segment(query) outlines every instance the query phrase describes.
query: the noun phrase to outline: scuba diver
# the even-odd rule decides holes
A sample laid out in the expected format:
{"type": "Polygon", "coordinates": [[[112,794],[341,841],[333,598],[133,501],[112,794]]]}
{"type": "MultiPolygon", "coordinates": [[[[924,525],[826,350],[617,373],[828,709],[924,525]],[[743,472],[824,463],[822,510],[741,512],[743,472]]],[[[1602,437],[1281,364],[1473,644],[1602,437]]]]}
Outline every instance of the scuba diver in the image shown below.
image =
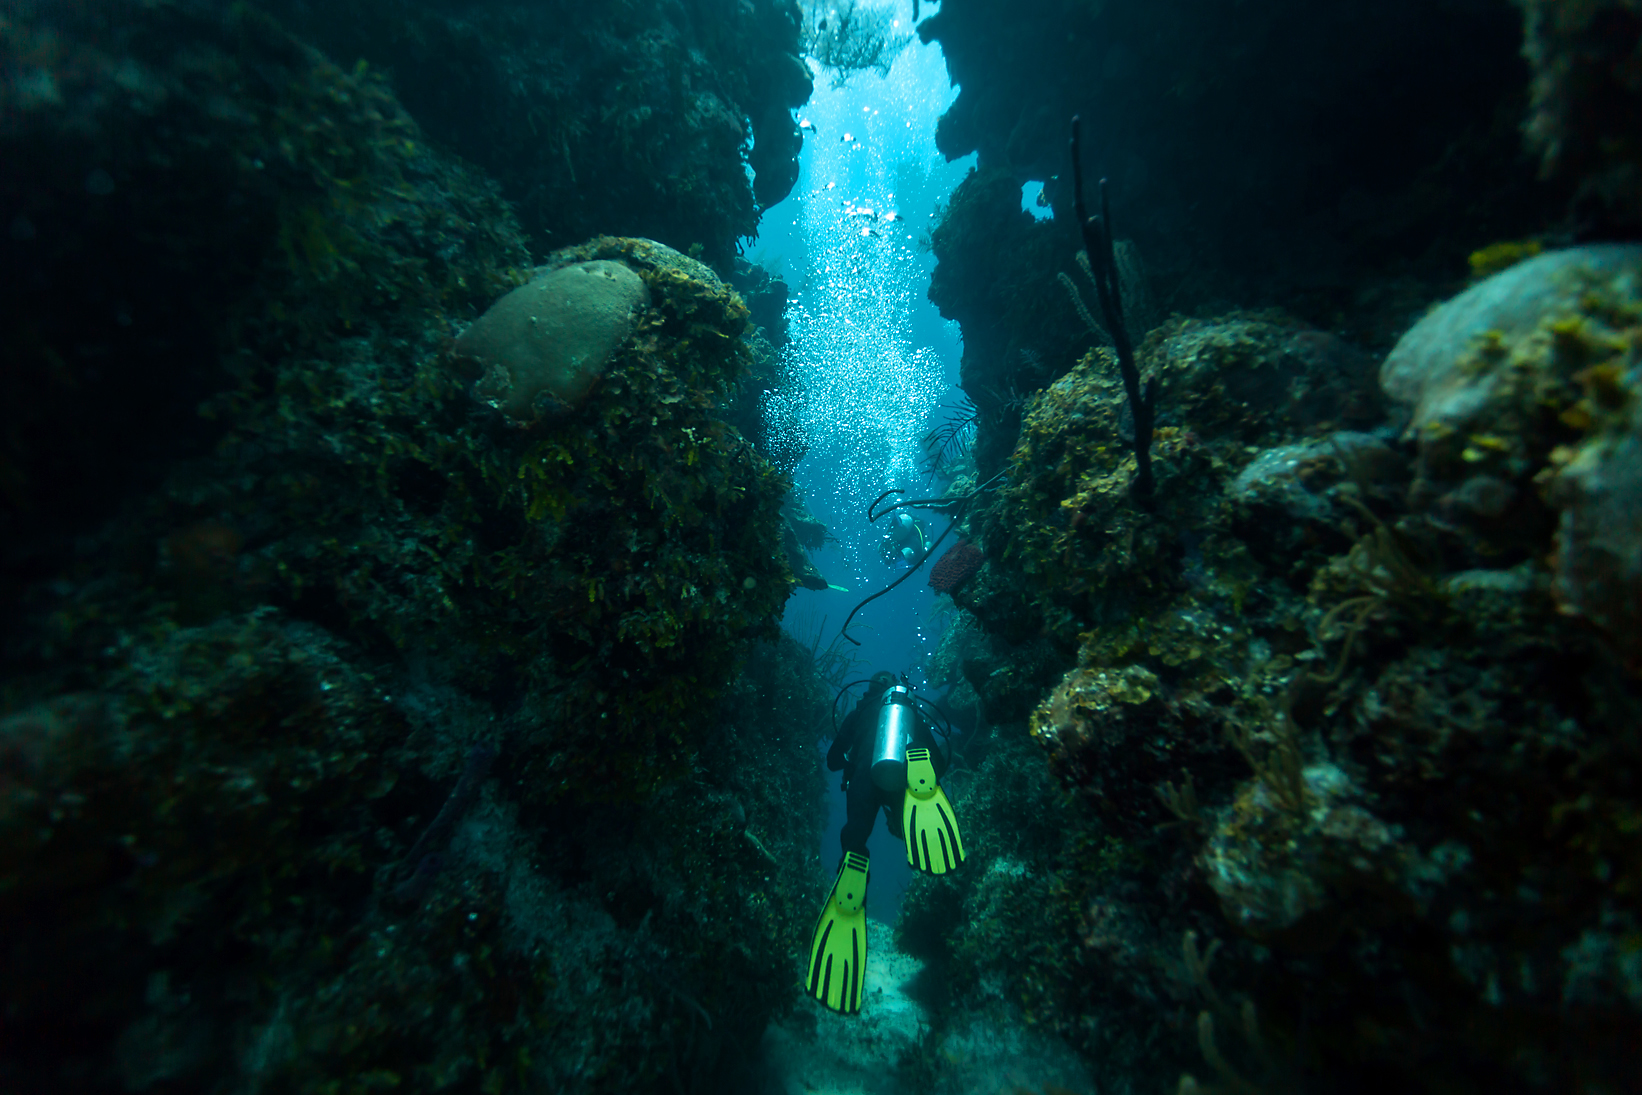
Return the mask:
{"type": "Polygon", "coordinates": [[[893,566],[899,562],[916,563],[928,550],[928,539],[922,523],[903,511],[895,515],[884,539],[881,543],[881,549],[886,565],[893,566]]]}
{"type": "Polygon", "coordinates": [[[938,781],[950,762],[949,752],[939,747],[926,709],[934,713],[933,704],[915,695],[891,673],[879,671],[868,682],[867,693],[846,718],[827,753],[828,770],[843,770],[848,813],[840,838],[843,854],[840,869],[812,936],[806,981],[809,994],[830,1009],[848,1015],[860,1011],[866,959],[865,903],[869,866],[867,842],[880,810],[886,810],[888,831],[906,842],[908,862],[914,868],[940,876],[962,864],[964,853],[955,814],[938,781]]]}

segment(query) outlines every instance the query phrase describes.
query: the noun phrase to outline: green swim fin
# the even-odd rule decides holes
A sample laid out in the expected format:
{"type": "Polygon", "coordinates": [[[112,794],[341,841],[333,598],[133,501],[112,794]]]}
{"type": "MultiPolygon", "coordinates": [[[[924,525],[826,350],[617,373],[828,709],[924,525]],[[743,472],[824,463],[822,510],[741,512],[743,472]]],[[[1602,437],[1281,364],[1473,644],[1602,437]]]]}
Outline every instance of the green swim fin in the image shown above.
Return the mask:
{"type": "Polygon", "coordinates": [[[847,852],[812,936],[807,982],[809,994],[830,1009],[846,1015],[860,1011],[866,960],[866,928],[864,906],[868,877],[869,859],[859,853],[847,852]]]}
{"type": "Polygon", "coordinates": [[[938,876],[955,869],[965,858],[957,821],[952,806],[938,784],[929,749],[924,747],[909,747],[905,750],[907,777],[907,790],[903,802],[902,820],[909,865],[938,876]]]}

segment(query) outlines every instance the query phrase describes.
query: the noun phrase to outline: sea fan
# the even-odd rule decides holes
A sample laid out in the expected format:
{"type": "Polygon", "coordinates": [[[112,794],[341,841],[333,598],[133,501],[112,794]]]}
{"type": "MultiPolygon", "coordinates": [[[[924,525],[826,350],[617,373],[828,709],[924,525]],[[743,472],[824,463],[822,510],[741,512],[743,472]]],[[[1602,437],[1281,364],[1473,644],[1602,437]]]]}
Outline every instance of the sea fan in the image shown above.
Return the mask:
{"type": "Polygon", "coordinates": [[[975,437],[980,413],[970,398],[966,397],[956,404],[943,405],[941,409],[948,412],[946,419],[926,435],[922,442],[926,470],[931,476],[938,475],[968,454],[975,437]]]}
{"type": "Polygon", "coordinates": [[[807,651],[818,676],[836,687],[842,687],[844,683],[858,668],[860,661],[851,650],[843,645],[843,634],[835,634],[829,642],[822,644],[828,618],[824,615],[817,621],[814,611],[807,610],[797,613],[788,628],[789,632],[807,651]]]}

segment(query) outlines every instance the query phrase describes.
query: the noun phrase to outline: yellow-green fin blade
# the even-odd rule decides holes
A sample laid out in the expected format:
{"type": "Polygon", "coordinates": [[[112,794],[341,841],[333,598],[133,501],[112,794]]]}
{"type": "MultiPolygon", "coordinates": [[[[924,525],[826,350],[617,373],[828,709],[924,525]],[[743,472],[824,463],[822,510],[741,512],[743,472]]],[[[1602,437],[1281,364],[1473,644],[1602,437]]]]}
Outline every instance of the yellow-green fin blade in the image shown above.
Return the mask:
{"type": "Polygon", "coordinates": [[[906,751],[907,791],[903,801],[903,828],[909,864],[916,869],[939,875],[952,871],[964,861],[965,855],[955,812],[937,781],[929,748],[909,747],[906,751]]]}
{"type": "Polygon", "coordinates": [[[847,854],[812,937],[807,979],[808,994],[830,1009],[847,1015],[860,1011],[866,960],[866,931],[864,907],[869,861],[865,856],[852,852],[847,854]]]}

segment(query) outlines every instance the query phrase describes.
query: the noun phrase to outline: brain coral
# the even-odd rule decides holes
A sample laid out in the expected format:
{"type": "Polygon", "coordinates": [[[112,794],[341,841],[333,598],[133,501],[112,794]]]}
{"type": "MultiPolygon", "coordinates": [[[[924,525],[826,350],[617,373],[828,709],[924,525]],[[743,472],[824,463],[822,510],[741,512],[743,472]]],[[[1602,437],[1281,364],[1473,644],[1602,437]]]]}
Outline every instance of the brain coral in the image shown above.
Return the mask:
{"type": "Polygon", "coordinates": [[[649,303],[649,291],[640,276],[620,261],[594,260],[549,270],[502,297],[456,340],[455,353],[478,363],[482,371],[474,395],[515,423],[524,427],[575,408],[586,396],[632,331],[635,314],[649,303]]]}

